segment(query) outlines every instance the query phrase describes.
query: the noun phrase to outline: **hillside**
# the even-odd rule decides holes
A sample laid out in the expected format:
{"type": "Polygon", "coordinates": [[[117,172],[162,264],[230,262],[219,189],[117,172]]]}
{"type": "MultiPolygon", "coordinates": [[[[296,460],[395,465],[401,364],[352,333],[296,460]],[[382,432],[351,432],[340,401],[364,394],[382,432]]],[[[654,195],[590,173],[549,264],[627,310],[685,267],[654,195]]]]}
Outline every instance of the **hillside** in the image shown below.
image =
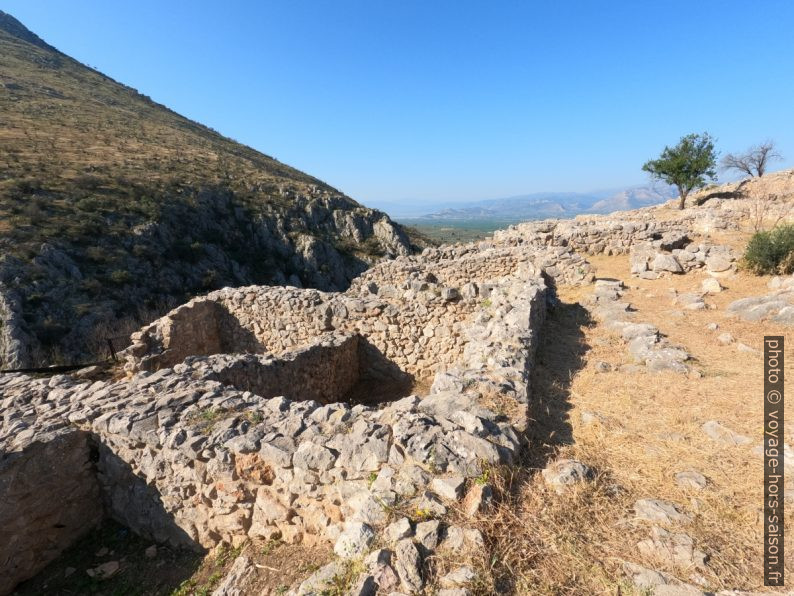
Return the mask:
{"type": "Polygon", "coordinates": [[[145,321],[193,295],[229,285],[288,284],[342,290],[352,278],[380,257],[407,254],[412,249],[405,233],[382,212],[367,209],[326,184],[186,118],[52,48],[8,14],[0,12],[0,280],[0,367],[30,365],[93,356],[105,347],[105,336],[122,336],[145,321]]]}

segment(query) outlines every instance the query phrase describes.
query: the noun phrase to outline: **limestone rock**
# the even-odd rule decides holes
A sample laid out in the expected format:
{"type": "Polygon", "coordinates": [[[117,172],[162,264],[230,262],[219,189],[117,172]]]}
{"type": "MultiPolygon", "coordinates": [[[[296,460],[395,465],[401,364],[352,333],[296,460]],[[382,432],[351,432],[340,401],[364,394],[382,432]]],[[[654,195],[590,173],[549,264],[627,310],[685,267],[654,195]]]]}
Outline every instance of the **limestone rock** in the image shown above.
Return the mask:
{"type": "Polygon", "coordinates": [[[681,472],[675,474],[675,478],[678,485],[683,488],[701,490],[707,486],[707,480],[703,475],[695,471],[690,470],[681,472]]]}
{"type": "Polygon", "coordinates": [[[732,446],[745,445],[751,443],[751,439],[745,436],[738,434],[714,420],[710,420],[702,425],[702,429],[710,439],[717,442],[722,445],[727,446],[732,446]]]}
{"type": "Polygon", "coordinates": [[[723,254],[710,254],[706,259],[706,266],[709,272],[713,272],[717,273],[726,271],[732,267],[732,263],[730,258],[723,254]]]}
{"type": "Polygon", "coordinates": [[[321,594],[330,588],[335,577],[345,572],[344,561],[332,561],[316,571],[308,578],[301,583],[295,592],[295,596],[315,596],[321,594]]]}
{"type": "Polygon", "coordinates": [[[424,585],[424,581],[422,575],[422,560],[420,552],[410,539],[404,539],[397,543],[395,550],[395,569],[404,587],[411,593],[420,591],[424,585]]]}
{"type": "Polygon", "coordinates": [[[486,510],[490,505],[493,498],[493,491],[491,486],[486,483],[474,483],[467,493],[462,502],[462,509],[468,516],[472,517],[486,510]]]}
{"type": "Polygon", "coordinates": [[[655,272],[660,272],[683,273],[683,269],[675,256],[669,254],[657,253],[651,264],[651,270],[655,272]]]}
{"type": "Polygon", "coordinates": [[[413,533],[413,529],[410,520],[404,517],[390,524],[385,530],[385,536],[389,542],[394,543],[404,538],[412,537],[413,533]]]}
{"type": "Polygon", "coordinates": [[[360,556],[366,552],[374,540],[376,534],[371,527],[362,522],[346,522],[344,530],[338,538],[334,547],[334,552],[339,556],[345,558],[354,558],[360,556]]]}
{"type": "Polygon", "coordinates": [[[436,493],[443,498],[451,501],[455,501],[462,497],[465,480],[462,476],[453,476],[451,477],[438,477],[433,479],[430,488],[436,493]]]}
{"type": "Polygon", "coordinates": [[[670,524],[675,523],[686,523],[692,520],[688,515],[681,513],[677,506],[670,502],[658,499],[641,499],[636,501],[634,505],[635,517],[641,520],[666,523],[670,524]]]}
{"type": "Polygon", "coordinates": [[[569,459],[560,459],[549,464],[542,471],[542,475],[545,482],[548,486],[552,487],[558,492],[563,492],[566,487],[584,482],[593,476],[593,472],[588,466],[577,460],[569,459]]]}
{"type": "Polygon", "coordinates": [[[437,520],[428,520],[430,521],[421,522],[416,525],[415,540],[425,548],[428,552],[432,552],[438,545],[440,538],[440,522],[437,520]]]}
{"type": "Polygon", "coordinates": [[[713,294],[719,293],[724,289],[717,279],[709,277],[703,280],[701,284],[701,288],[704,293],[713,294]]]}
{"type": "Polygon", "coordinates": [[[440,579],[440,584],[446,588],[465,586],[473,581],[476,576],[475,572],[469,566],[462,566],[448,573],[440,579]]]}
{"type": "Polygon", "coordinates": [[[651,531],[651,537],[638,543],[638,551],[646,556],[661,560],[668,564],[681,566],[685,568],[694,567],[704,567],[706,563],[706,555],[701,551],[695,548],[691,537],[683,533],[672,533],[655,525],[651,531]]]}
{"type": "Polygon", "coordinates": [[[251,561],[247,556],[241,555],[236,558],[229,570],[213,592],[211,596],[242,596],[248,593],[246,589],[246,584],[255,569],[251,561]]]}
{"type": "Polygon", "coordinates": [[[652,590],[654,594],[673,596],[703,596],[702,591],[689,584],[686,584],[668,573],[661,572],[646,568],[636,564],[624,561],[623,566],[625,572],[635,586],[641,590],[652,590]]]}

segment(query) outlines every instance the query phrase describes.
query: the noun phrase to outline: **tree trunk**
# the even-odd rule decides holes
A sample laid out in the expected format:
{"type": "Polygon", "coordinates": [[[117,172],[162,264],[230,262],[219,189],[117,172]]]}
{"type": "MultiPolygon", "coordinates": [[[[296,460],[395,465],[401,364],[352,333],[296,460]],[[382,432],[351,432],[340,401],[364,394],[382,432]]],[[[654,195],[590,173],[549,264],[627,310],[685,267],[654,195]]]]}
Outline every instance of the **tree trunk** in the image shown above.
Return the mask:
{"type": "Polygon", "coordinates": [[[679,209],[682,210],[685,208],[685,202],[687,197],[687,193],[679,189],[680,199],[679,205],[679,209]]]}

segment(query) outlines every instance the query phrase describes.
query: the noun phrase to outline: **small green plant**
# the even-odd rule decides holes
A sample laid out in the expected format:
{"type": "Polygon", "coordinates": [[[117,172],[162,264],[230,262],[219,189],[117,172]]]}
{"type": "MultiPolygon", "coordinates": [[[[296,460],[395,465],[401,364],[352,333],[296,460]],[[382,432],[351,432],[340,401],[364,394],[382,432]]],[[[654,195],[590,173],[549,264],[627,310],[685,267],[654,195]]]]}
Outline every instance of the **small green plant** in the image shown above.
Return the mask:
{"type": "Polygon", "coordinates": [[[789,274],[794,272],[794,225],[783,225],[768,231],[759,231],[752,236],[747,245],[743,259],[744,267],[757,274],[789,274]]]}
{"type": "Polygon", "coordinates": [[[342,570],[330,579],[326,588],[321,592],[325,596],[341,596],[349,594],[355,580],[364,570],[364,564],[360,561],[347,561],[342,570]]]}
{"type": "Polygon", "coordinates": [[[378,474],[377,473],[373,471],[372,473],[371,471],[368,477],[368,488],[371,488],[373,484],[377,478],[378,474]]]}
{"type": "Polygon", "coordinates": [[[299,567],[298,571],[302,574],[308,574],[312,573],[320,568],[319,564],[311,563],[304,563],[299,567]]]}
{"type": "Polygon", "coordinates": [[[263,413],[256,411],[247,411],[245,415],[248,420],[253,424],[257,424],[261,423],[264,419],[263,413]]]}
{"type": "Polygon", "coordinates": [[[196,586],[196,582],[193,578],[189,578],[181,583],[177,589],[172,592],[171,596],[187,596],[192,593],[196,586]]]}
{"type": "Polygon", "coordinates": [[[280,538],[275,538],[269,540],[261,550],[261,555],[266,556],[270,554],[282,545],[284,544],[280,538]]]}
{"type": "Polygon", "coordinates": [[[197,425],[204,433],[208,434],[212,432],[215,423],[224,416],[228,414],[228,410],[224,408],[204,408],[204,409],[192,412],[187,419],[188,423],[197,425]]]}
{"type": "Polygon", "coordinates": [[[492,306],[492,302],[488,297],[481,302],[481,306],[484,308],[489,308],[492,306]]]}
{"type": "Polygon", "coordinates": [[[488,482],[490,474],[490,470],[484,470],[479,476],[474,479],[475,483],[480,485],[484,485],[488,482]]]}

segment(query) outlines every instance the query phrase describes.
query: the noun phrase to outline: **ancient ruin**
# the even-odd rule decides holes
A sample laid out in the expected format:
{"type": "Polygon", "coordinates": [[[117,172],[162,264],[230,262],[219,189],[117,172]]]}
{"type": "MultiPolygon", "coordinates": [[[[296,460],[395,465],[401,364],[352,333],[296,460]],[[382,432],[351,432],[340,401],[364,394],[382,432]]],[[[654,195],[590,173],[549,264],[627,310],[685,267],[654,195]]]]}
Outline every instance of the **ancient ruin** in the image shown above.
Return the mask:
{"type": "MultiPolygon", "coordinates": [[[[155,542],[205,551],[222,542],[237,546],[251,538],[279,538],[287,543],[330,544],[341,559],[364,556],[372,544],[390,545],[394,578],[381,582],[417,593],[425,582],[416,565],[442,543],[458,549],[482,539],[475,530],[439,522],[450,505],[465,497],[465,509],[474,512],[487,508],[490,493],[476,480],[487,466],[512,463],[523,446],[532,392],[529,380],[540,333],[558,286],[590,285],[596,277],[585,256],[603,254],[634,255],[640,247],[657,255],[646,258],[644,271],[656,277],[689,271],[654,267],[661,254],[682,265],[691,261],[716,276],[734,267],[735,255],[725,248],[689,239],[694,226],[731,226],[734,204],[716,199],[706,208],[688,210],[678,219],[656,219],[635,211],[612,217],[526,223],[496,233],[491,241],[436,248],[382,262],[358,277],[347,291],[338,293],[288,287],[229,287],[192,300],[136,332],[114,379],[88,381],[80,374],[34,378],[20,374],[0,375],[0,502],[0,593],[6,593],[56,559],[63,550],[107,516],[155,542]],[[427,512],[428,521],[402,528],[388,512],[398,510],[427,512]]],[[[655,327],[633,317],[618,280],[598,280],[590,301],[593,314],[620,334],[643,372],[692,372],[688,352],[668,342],[655,327]]],[[[586,478],[590,471],[578,462],[562,461],[543,477],[559,486],[586,478]]],[[[777,311],[788,313],[789,281],[772,302],[777,311]]],[[[312,593],[323,574],[309,579],[296,593],[312,593]]]]}

